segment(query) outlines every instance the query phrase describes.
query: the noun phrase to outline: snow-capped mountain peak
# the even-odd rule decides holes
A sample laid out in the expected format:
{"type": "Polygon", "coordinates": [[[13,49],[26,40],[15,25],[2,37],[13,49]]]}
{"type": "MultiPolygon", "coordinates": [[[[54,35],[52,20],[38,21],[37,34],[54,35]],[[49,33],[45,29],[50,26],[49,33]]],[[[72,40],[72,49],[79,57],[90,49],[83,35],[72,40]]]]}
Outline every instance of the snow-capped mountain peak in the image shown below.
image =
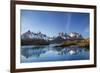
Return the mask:
{"type": "Polygon", "coordinates": [[[21,39],[47,39],[47,36],[46,35],[41,33],[42,32],[34,33],[29,30],[28,31],[24,33],[21,35],[21,39]]]}

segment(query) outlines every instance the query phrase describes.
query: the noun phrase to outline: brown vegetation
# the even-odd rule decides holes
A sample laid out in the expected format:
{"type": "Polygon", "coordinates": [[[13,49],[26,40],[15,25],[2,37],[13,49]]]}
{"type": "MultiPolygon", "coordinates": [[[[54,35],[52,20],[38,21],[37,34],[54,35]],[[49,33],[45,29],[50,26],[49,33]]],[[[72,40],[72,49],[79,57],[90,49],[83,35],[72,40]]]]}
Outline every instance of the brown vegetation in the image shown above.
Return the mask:
{"type": "Polygon", "coordinates": [[[57,46],[54,47],[68,47],[73,46],[84,47],[89,48],[89,39],[83,39],[85,40],[80,40],[68,41],[64,42],[61,44],[57,46]]]}

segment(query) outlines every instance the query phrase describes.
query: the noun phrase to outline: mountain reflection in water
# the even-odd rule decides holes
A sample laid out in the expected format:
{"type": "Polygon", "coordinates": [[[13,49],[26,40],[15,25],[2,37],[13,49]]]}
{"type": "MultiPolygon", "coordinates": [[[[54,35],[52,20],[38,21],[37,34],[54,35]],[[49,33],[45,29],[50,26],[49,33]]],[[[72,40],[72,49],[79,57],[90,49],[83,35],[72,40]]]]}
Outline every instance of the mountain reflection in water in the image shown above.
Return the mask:
{"type": "Polygon", "coordinates": [[[88,52],[85,48],[73,47],[68,47],[64,48],[58,47],[54,47],[51,45],[50,45],[42,46],[44,45],[40,46],[34,46],[30,45],[32,46],[21,46],[21,63],[25,63],[29,62],[27,63],[36,62],[40,62],[55,61],[65,61],[69,60],[67,61],[71,60],[69,61],[74,60],[88,60],[89,58],[89,50],[88,52]]]}

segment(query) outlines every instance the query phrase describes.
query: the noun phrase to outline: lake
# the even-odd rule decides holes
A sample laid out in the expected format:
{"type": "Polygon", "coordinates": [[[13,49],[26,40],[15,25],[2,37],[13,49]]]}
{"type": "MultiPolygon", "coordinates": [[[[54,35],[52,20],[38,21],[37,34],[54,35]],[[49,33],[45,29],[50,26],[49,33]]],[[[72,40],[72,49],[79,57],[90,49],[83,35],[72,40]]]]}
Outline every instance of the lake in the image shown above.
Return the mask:
{"type": "Polygon", "coordinates": [[[26,46],[21,46],[21,63],[25,63],[40,62],[44,62],[59,61],[66,61],[81,60],[89,60],[89,50],[85,49],[87,48],[72,47],[60,48],[62,47],[53,47],[53,45],[37,45],[39,46],[32,45],[28,45],[26,46]]]}

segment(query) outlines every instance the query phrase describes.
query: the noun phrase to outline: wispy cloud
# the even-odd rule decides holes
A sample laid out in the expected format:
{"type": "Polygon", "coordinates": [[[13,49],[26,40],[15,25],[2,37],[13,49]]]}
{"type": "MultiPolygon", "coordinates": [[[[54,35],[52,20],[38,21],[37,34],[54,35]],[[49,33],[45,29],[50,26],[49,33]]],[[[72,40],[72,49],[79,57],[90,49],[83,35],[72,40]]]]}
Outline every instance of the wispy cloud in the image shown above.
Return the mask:
{"type": "Polygon", "coordinates": [[[66,27],[66,31],[69,32],[70,31],[70,27],[71,19],[71,13],[68,13],[67,16],[67,20],[66,27]]]}

